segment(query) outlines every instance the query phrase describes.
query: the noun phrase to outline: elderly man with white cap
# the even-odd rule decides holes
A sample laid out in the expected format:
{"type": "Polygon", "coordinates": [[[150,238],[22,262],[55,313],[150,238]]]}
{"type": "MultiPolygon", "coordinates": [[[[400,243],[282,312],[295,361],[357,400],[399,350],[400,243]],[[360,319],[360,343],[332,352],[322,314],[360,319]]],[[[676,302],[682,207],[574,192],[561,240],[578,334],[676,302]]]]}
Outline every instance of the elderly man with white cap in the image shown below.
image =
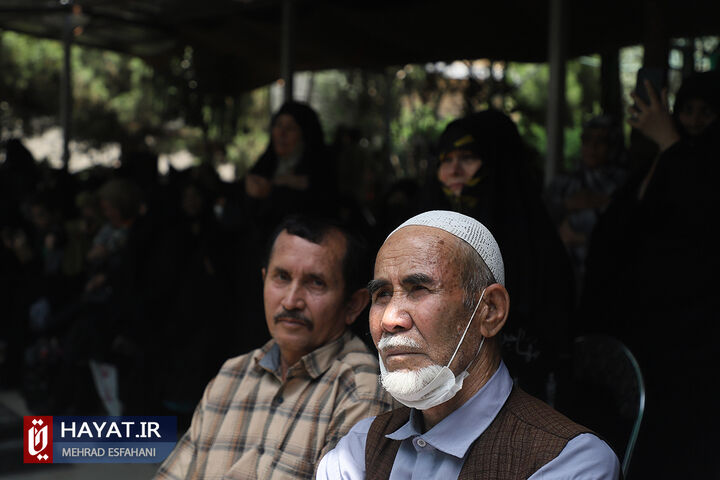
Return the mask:
{"type": "Polygon", "coordinates": [[[621,473],[618,459],[609,446],[589,430],[569,420],[544,403],[516,388],[502,360],[498,334],[507,320],[510,296],[505,288],[503,260],[494,237],[481,223],[465,215],[447,211],[430,211],[409,219],[388,236],[377,255],[373,279],[368,286],[371,294],[370,329],[379,353],[382,386],[405,407],[360,421],[319,464],[316,478],[325,479],[562,479],[617,479],[621,473]]]}

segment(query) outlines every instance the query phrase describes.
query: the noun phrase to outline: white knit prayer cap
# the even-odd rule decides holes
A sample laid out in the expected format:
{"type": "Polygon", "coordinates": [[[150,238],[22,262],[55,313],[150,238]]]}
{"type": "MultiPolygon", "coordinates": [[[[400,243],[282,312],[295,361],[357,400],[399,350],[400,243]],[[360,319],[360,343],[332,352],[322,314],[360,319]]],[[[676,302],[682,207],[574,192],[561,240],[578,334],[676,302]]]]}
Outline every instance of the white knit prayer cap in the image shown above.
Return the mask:
{"type": "Polygon", "coordinates": [[[400,229],[409,226],[427,226],[441,229],[463,240],[476,250],[495,278],[496,282],[503,285],[505,281],[503,261],[498,244],[492,234],[483,224],[471,217],[452,211],[435,210],[422,213],[407,220],[389,234],[386,240],[400,229]]]}

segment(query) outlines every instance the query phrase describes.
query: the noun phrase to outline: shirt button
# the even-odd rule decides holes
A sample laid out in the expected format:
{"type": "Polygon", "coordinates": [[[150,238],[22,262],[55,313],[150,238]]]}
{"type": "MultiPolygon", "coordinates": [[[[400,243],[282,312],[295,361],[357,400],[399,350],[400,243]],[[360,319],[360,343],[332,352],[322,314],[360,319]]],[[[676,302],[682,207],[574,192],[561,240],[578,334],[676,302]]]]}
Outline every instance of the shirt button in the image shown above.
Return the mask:
{"type": "Polygon", "coordinates": [[[281,396],[279,396],[274,398],[273,402],[275,405],[279,405],[283,403],[284,402],[284,398],[281,396]]]}
{"type": "Polygon", "coordinates": [[[421,438],[418,438],[416,443],[420,448],[424,448],[427,444],[426,441],[421,438]]]}

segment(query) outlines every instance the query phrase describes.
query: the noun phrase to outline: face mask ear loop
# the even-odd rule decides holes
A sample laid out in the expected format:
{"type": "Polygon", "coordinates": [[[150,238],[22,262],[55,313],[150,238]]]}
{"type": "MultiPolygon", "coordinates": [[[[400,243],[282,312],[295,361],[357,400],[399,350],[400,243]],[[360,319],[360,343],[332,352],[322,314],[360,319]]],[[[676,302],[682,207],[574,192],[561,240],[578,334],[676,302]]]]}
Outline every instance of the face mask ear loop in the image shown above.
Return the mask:
{"type": "MultiPolygon", "coordinates": [[[[482,300],[484,295],[485,289],[482,290],[481,296],[477,303],[475,308],[465,329],[461,338],[450,360],[446,366],[449,368],[457,353],[471,324],[477,310],[482,300]]],[[[484,337],[483,340],[484,342],[484,337]]]]}
{"type": "Polygon", "coordinates": [[[485,338],[486,337],[482,337],[480,344],[475,356],[474,357],[465,369],[465,371],[469,370],[469,369],[474,362],[477,358],[480,352],[484,342],[485,338]]]}

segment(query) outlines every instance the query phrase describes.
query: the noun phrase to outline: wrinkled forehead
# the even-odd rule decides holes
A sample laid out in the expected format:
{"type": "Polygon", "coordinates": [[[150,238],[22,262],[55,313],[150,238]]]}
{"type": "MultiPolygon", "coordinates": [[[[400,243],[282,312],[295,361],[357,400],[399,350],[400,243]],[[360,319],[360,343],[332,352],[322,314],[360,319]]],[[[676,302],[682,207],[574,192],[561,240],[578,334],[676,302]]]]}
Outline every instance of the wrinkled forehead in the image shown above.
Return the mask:
{"type": "MultiPolygon", "coordinates": [[[[504,265],[498,244],[489,230],[477,220],[457,212],[438,210],[421,213],[407,220],[387,236],[386,242],[410,226],[421,226],[439,230],[448,234],[458,241],[460,245],[466,245],[476,252],[492,274],[497,283],[504,284],[504,265]]],[[[469,260],[465,255],[462,260],[469,260]]]]}
{"type": "Polygon", "coordinates": [[[408,270],[430,270],[455,268],[462,256],[461,245],[462,240],[443,230],[435,227],[411,225],[401,228],[388,237],[380,249],[376,258],[375,269],[376,277],[380,272],[399,269],[408,270]]]}

